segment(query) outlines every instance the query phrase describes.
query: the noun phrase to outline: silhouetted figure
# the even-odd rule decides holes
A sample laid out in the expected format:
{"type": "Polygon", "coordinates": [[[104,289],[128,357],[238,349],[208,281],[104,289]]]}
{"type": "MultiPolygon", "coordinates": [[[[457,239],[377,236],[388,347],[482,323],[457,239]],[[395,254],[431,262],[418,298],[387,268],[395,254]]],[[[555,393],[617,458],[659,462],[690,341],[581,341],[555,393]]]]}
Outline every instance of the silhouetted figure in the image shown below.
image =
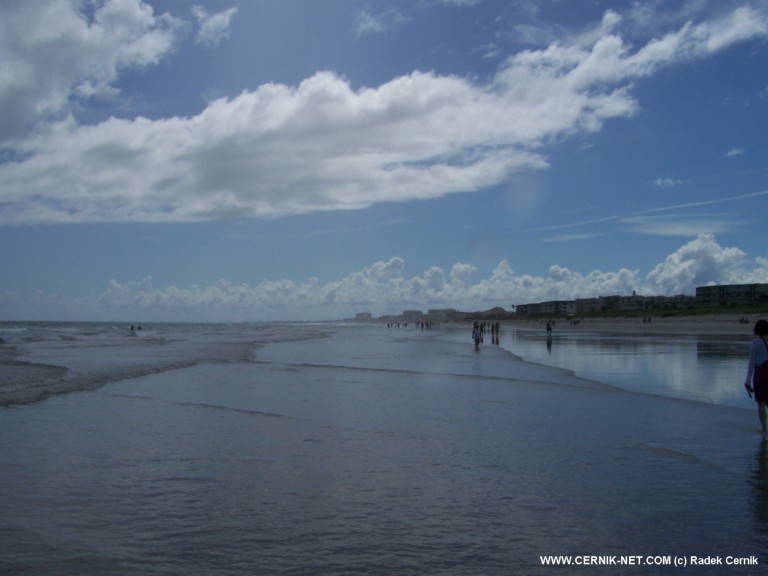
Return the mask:
{"type": "Polygon", "coordinates": [[[479,323],[475,322],[473,327],[472,336],[475,343],[475,350],[479,350],[479,346],[482,339],[482,332],[479,323]]]}

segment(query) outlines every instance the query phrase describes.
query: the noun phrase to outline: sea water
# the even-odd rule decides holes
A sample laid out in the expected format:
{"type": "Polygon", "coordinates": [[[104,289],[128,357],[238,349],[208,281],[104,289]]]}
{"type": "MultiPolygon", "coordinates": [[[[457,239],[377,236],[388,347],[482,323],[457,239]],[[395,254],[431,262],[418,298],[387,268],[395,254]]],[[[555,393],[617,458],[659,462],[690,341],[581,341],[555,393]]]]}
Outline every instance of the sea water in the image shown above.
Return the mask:
{"type": "Polygon", "coordinates": [[[696,334],[690,335],[583,331],[572,327],[557,328],[549,339],[543,329],[521,326],[504,332],[498,344],[528,361],[566,368],[585,378],[607,383],[637,392],[752,409],[753,403],[746,394],[743,385],[746,375],[749,346],[752,337],[751,326],[746,326],[743,334],[696,334]]]}
{"type": "Polygon", "coordinates": [[[671,573],[675,562],[686,560],[686,573],[755,573],[764,570],[768,545],[768,468],[764,444],[756,438],[753,410],[680,396],[638,393],[618,384],[578,378],[569,370],[522,361],[505,349],[526,336],[503,331],[500,347],[486,343],[476,353],[467,330],[444,327],[429,331],[353,325],[153,325],[139,331],[117,325],[2,325],[5,408],[0,414],[0,574],[564,574],[597,568],[552,566],[553,561],[617,560],[604,574],[671,573]],[[691,565],[693,558],[740,559],[759,562],[716,569],[691,565]]]}

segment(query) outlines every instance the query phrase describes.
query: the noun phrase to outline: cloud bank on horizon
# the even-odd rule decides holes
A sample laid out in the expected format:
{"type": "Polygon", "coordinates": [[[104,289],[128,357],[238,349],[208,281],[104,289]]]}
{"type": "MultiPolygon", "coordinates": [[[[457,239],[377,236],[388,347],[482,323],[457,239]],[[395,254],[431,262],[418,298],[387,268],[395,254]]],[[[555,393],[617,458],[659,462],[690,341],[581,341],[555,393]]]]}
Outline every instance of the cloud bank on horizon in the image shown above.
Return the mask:
{"type": "Polygon", "coordinates": [[[505,260],[500,262],[487,278],[474,279],[475,266],[456,262],[448,273],[436,266],[410,278],[404,273],[405,261],[399,257],[374,263],[339,280],[322,283],[315,277],[299,283],[288,280],[265,280],[253,286],[221,280],[209,286],[155,286],[151,277],[129,282],[111,281],[97,298],[68,299],[57,295],[37,295],[33,303],[43,319],[48,318],[65,304],[75,320],[97,310],[98,317],[111,319],[136,318],[176,321],[193,318],[201,321],[253,319],[253,310],[260,311],[259,320],[323,320],[349,318],[351,310],[371,312],[376,316],[395,313],[408,309],[422,310],[452,308],[467,311],[479,311],[499,306],[511,311],[517,304],[542,301],[584,298],[618,294],[667,295],[690,294],[693,287],[710,284],[713,278],[727,278],[729,283],[768,283],[768,258],[760,258],[748,263],[746,254],[737,248],[721,247],[712,235],[703,234],[672,253],[643,277],[637,270],[621,269],[613,273],[594,270],[586,275],[553,264],[547,276],[518,275],[505,260]]]}
{"type": "MultiPolygon", "coordinates": [[[[382,205],[440,199],[459,194],[479,194],[505,185],[517,175],[553,171],[552,151],[565,142],[582,141],[602,131],[607,122],[636,118],[642,111],[637,84],[673,68],[704,61],[741,43],[764,42],[768,35],[768,8],[765,2],[746,2],[696,15],[695,4],[682,4],[667,28],[642,36],[639,31],[652,25],[655,5],[632,4],[624,13],[608,7],[594,23],[563,33],[555,27],[511,27],[506,33],[535,38],[526,48],[496,58],[497,64],[487,75],[418,69],[368,85],[329,66],[293,83],[271,81],[207,100],[195,113],[136,115],[126,94],[128,80],[172,63],[184,50],[215,50],[232,41],[243,6],[189,4],[186,12],[163,12],[146,0],[4,2],[0,15],[0,226],[80,225],[102,223],[164,224],[242,219],[284,219],[299,215],[368,210],[382,205]]],[[[102,315],[128,309],[172,316],[206,308],[225,318],[248,308],[278,319],[298,309],[301,317],[337,317],[354,308],[382,313],[421,307],[468,308],[618,293],[690,293],[694,286],[714,282],[768,282],[766,260],[759,256],[750,263],[743,249],[721,247],[714,234],[727,234],[735,224],[721,215],[658,215],[651,209],[617,218],[626,228],[646,235],[692,237],[644,276],[636,270],[580,273],[552,264],[547,275],[518,274],[504,258],[485,279],[473,280],[475,264],[456,262],[448,272],[436,265],[409,279],[404,273],[406,255],[394,255],[335,280],[266,279],[250,284],[223,280],[206,285],[154,287],[152,278],[110,282],[100,298],[65,297],[70,308],[102,308],[102,315]]],[[[395,33],[409,25],[409,16],[400,4],[376,11],[364,7],[349,15],[355,38],[395,33]]],[[[686,186],[683,177],[656,174],[650,185],[672,192],[686,186]]],[[[592,238],[602,233],[566,233],[542,239],[566,241],[592,238]]],[[[441,2],[453,10],[478,10],[483,1],[441,2]]],[[[747,155],[735,145],[722,153],[729,158],[747,155]]],[[[492,41],[484,47],[488,59],[501,51],[492,41]]],[[[16,302],[22,297],[6,287],[5,302],[16,302]]],[[[767,193],[751,189],[743,194],[762,199],[767,193]]],[[[50,293],[37,301],[63,301],[50,293]]]]}

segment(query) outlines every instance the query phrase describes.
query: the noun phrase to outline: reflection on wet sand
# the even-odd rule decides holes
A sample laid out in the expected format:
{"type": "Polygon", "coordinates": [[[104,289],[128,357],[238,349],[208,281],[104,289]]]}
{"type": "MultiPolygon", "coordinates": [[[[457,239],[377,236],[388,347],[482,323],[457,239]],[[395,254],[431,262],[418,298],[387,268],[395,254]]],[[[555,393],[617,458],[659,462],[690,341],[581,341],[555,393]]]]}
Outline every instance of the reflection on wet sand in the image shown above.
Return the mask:
{"type": "Polygon", "coordinates": [[[755,458],[755,466],[750,481],[752,502],[756,529],[759,533],[768,534],[768,442],[761,442],[755,458]]]}
{"type": "Polygon", "coordinates": [[[504,331],[504,347],[525,360],[566,368],[583,377],[636,391],[752,409],[752,404],[744,393],[742,385],[748,359],[748,347],[751,336],[745,328],[744,334],[672,334],[611,331],[582,330],[578,327],[559,327],[549,334],[542,326],[512,325],[504,331]]]}

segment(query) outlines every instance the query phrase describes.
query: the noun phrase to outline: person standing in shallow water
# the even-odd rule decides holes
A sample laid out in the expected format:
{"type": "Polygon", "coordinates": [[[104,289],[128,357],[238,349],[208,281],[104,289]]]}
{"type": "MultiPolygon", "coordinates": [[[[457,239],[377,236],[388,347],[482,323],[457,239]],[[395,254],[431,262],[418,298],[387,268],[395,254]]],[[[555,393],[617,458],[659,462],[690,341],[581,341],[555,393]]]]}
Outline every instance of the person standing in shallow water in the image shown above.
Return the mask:
{"type": "Polygon", "coordinates": [[[750,344],[750,357],[744,385],[751,398],[753,393],[758,406],[758,414],[760,421],[764,440],[768,441],[768,430],[766,426],[766,404],[768,400],[768,339],[768,321],[761,319],[756,322],[753,332],[756,337],[750,344]]]}
{"type": "Polygon", "coordinates": [[[472,333],[472,337],[475,343],[475,350],[479,350],[479,347],[482,336],[481,330],[479,324],[475,321],[472,333]]]}

